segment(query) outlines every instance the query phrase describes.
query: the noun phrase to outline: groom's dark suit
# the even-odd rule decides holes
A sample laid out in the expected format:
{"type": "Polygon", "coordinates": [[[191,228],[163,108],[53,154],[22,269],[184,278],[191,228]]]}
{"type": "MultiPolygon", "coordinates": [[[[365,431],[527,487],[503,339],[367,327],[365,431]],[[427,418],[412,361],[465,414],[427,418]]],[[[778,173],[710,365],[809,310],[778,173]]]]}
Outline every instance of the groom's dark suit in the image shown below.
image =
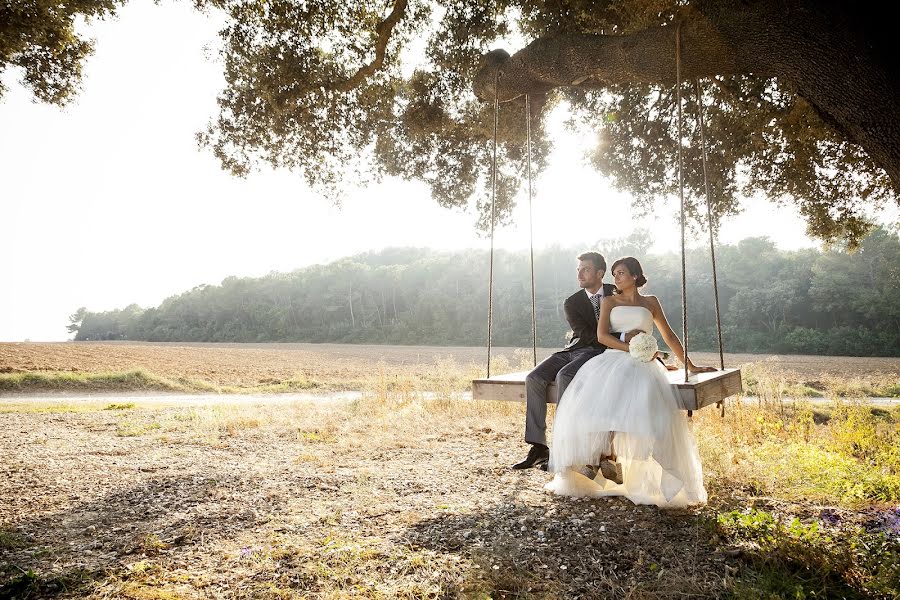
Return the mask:
{"type": "MultiPolygon", "coordinates": [[[[564,391],[582,365],[605,350],[606,346],[599,343],[597,339],[597,331],[598,321],[591,301],[585,289],[581,289],[565,301],[564,308],[566,318],[573,332],[572,338],[562,350],[553,354],[539,364],[526,377],[526,421],[525,440],[529,443],[547,446],[546,435],[546,415],[547,411],[546,394],[549,383],[555,379],[557,386],[557,399],[562,398],[564,391]]],[[[615,286],[603,283],[602,291],[603,297],[612,295],[615,286]]]]}

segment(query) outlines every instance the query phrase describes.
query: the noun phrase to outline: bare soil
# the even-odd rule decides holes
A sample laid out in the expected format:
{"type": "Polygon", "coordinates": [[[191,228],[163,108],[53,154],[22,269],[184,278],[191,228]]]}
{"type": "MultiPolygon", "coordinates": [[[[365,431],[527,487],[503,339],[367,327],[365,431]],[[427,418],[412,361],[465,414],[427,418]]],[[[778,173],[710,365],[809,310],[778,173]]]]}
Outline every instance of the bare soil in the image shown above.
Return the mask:
{"type": "MultiPolygon", "coordinates": [[[[452,359],[457,370],[483,371],[487,357],[486,349],[473,347],[397,346],[324,344],[208,344],[109,342],[66,342],[62,343],[0,343],[0,373],[43,372],[68,372],[87,373],[120,372],[139,368],[164,377],[198,379],[220,385],[244,387],[282,381],[299,376],[322,382],[327,386],[348,389],[378,372],[416,376],[433,375],[438,362],[452,359]]],[[[900,374],[900,357],[831,357],[827,356],[726,354],[726,366],[741,366],[751,363],[762,363],[774,370],[790,372],[805,380],[814,380],[823,376],[846,378],[877,378],[900,374]]],[[[523,359],[530,359],[532,349],[494,348],[491,356],[502,357],[514,367],[523,359]]],[[[692,355],[698,364],[718,364],[718,354],[699,353],[692,355]]],[[[556,349],[539,349],[537,358],[542,359],[556,349]]]]}

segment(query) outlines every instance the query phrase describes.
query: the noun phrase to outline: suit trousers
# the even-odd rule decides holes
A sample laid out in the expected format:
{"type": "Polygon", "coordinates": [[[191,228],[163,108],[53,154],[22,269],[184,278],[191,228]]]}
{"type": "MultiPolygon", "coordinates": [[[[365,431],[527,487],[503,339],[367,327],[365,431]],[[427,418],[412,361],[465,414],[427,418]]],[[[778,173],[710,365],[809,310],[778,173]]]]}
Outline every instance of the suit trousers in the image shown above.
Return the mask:
{"type": "Polygon", "coordinates": [[[589,348],[581,348],[573,350],[565,350],[554,353],[535,367],[526,377],[526,418],[525,441],[531,444],[539,444],[547,446],[546,431],[547,400],[546,395],[550,382],[555,380],[557,385],[557,403],[562,397],[566,388],[582,365],[592,358],[602,353],[605,349],[589,348]]]}

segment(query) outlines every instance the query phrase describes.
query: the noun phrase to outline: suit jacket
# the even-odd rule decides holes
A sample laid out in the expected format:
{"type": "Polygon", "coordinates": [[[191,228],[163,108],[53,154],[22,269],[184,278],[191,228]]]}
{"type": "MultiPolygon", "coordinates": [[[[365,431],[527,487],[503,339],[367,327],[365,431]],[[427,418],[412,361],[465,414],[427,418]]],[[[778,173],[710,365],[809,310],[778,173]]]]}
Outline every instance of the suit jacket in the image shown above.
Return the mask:
{"type": "MultiPolygon", "coordinates": [[[[573,336],[563,350],[573,350],[583,348],[606,349],[604,345],[598,342],[597,335],[598,320],[595,314],[593,306],[587,294],[583,288],[565,300],[564,309],[566,318],[573,332],[573,336]]],[[[603,284],[603,297],[612,295],[615,288],[613,284],[603,284]]]]}

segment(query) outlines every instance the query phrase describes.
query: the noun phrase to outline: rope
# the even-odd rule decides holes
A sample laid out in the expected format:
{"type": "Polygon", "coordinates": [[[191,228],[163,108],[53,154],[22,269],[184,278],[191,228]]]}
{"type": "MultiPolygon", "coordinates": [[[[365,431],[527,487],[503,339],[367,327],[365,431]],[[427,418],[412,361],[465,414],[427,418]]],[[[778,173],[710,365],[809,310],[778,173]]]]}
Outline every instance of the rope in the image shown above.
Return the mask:
{"type": "Polygon", "coordinates": [[[532,152],[531,135],[531,121],[530,96],[526,93],[525,98],[526,124],[526,140],[528,191],[529,221],[530,260],[531,282],[531,308],[533,348],[533,360],[535,367],[537,363],[536,340],[537,335],[536,326],[536,300],[534,266],[533,234],[532,193],[532,167],[531,156],[532,152]]]}
{"type": "Polygon", "coordinates": [[[719,352],[721,369],[725,370],[721,320],[720,315],[720,307],[715,252],[715,225],[712,216],[708,178],[707,159],[707,150],[703,112],[702,90],[699,79],[696,79],[697,107],[701,139],[703,173],[709,233],[715,306],[715,310],[719,352]]]}
{"type": "Polygon", "coordinates": [[[682,124],[683,120],[682,111],[681,86],[681,46],[680,37],[681,23],[676,24],[675,39],[676,69],[676,86],[678,131],[678,158],[679,168],[678,173],[680,204],[681,246],[681,267],[682,271],[681,286],[683,338],[685,382],[689,381],[688,335],[686,281],[686,232],[683,166],[682,137],[682,124]]]}
{"type": "Polygon", "coordinates": [[[499,108],[498,90],[499,78],[499,69],[495,75],[494,86],[495,91],[494,104],[493,156],[492,164],[491,193],[491,221],[490,234],[491,238],[490,253],[489,286],[488,327],[487,346],[487,378],[490,378],[490,370],[493,318],[493,275],[494,253],[495,209],[497,178],[497,156],[498,134],[499,108]]]}

